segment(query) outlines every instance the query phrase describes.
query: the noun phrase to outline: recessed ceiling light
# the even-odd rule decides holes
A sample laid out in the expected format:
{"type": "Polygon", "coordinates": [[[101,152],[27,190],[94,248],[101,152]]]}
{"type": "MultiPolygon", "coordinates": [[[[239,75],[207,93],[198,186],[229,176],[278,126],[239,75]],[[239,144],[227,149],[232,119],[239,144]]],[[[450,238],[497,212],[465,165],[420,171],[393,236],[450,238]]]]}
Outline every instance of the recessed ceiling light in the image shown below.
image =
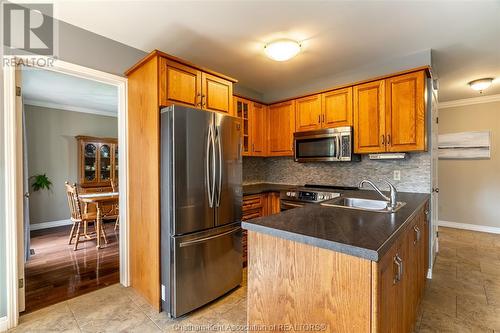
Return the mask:
{"type": "Polygon", "coordinates": [[[288,39],[281,39],[272,42],[268,44],[263,48],[265,52],[268,57],[276,61],[285,61],[291,59],[299,53],[301,49],[301,44],[296,41],[288,39]]]}
{"type": "Polygon", "coordinates": [[[493,80],[493,78],[484,78],[480,79],[474,80],[468,83],[470,87],[474,90],[481,92],[485,89],[486,89],[492,84],[493,80]]]}

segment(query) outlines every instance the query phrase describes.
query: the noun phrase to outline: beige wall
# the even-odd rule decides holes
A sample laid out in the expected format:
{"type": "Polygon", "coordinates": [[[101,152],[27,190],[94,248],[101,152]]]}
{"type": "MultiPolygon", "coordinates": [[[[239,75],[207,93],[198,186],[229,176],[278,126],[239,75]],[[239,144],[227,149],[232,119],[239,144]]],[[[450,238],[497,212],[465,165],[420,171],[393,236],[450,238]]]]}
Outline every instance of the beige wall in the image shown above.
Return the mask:
{"type": "Polygon", "coordinates": [[[439,134],[469,131],[490,130],[492,142],[491,151],[491,159],[485,160],[439,160],[439,220],[496,227],[500,227],[500,102],[487,103],[443,109],[439,111],[439,134]]]}
{"type": "Polygon", "coordinates": [[[64,186],[64,181],[77,182],[77,168],[78,162],[76,136],[81,135],[104,137],[117,137],[118,127],[117,118],[97,115],[52,109],[25,105],[28,152],[28,172],[30,177],[35,174],[46,173],[54,185],[51,191],[43,190],[31,193],[30,200],[30,218],[31,224],[62,220],[70,218],[64,186]]]}

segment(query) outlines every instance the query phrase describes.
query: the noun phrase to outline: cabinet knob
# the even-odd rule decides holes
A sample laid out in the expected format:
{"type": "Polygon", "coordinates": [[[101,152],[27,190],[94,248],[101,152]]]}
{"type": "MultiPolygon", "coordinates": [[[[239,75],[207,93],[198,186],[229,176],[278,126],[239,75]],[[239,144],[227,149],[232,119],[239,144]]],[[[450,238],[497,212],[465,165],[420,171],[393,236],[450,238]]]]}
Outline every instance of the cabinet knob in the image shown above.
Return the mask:
{"type": "Polygon", "coordinates": [[[383,135],[381,135],[382,145],[385,145],[385,136],[383,135]]]}
{"type": "Polygon", "coordinates": [[[389,145],[391,140],[391,138],[389,134],[387,136],[387,145],[389,145]]]}

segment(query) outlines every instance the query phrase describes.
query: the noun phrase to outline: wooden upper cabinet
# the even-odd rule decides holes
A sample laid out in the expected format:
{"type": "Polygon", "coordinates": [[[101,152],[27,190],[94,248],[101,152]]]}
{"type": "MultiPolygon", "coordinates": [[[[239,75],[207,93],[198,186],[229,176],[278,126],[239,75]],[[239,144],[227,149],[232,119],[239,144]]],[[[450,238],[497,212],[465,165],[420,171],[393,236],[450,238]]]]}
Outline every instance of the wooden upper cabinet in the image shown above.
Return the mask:
{"type": "Polygon", "coordinates": [[[161,57],[160,64],[160,105],[167,106],[171,104],[180,104],[198,108],[201,104],[201,80],[202,78],[201,71],[161,57]]]}
{"type": "Polygon", "coordinates": [[[269,118],[268,126],[269,130],[268,136],[269,138],[269,155],[274,156],[293,156],[293,135],[295,127],[295,100],[283,102],[270,105],[268,114],[269,118]]]}
{"type": "Polygon", "coordinates": [[[352,120],[353,116],[352,99],[352,86],[347,88],[334,90],[321,94],[322,112],[322,127],[325,128],[341,127],[346,126],[352,126],[353,122],[352,120]]]}
{"type": "Polygon", "coordinates": [[[322,111],[321,94],[316,94],[318,95],[309,96],[295,100],[296,131],[306,131],[320,129],[322,122],[322,111]]]}
{"type": "Polygon", "coordinates": [[[385,80],[381,80],[354,86],[353,91],[354,96],[353,100],[354,104],[354,137],[355,153],[372,153],[385,152],[385,107],[384,103],[385,97],[385,80]]]}
{"type": "Polygon", "coordinates": [[[242,156],[250,156],[250,145],[251,147],[250,138],[250,110],[252,102],[243,98],[234,96],[236,97],[233,97],[234,105],[233,109],[236,117],[241,118],[242,129],[241,133],[242,137],[242,156]]]}
{"type": "Polygon", "coordinates": [[[267,106],[253,102],[250,111],[250,140],[251,144],[250,151],[251,149],[250,155],[255,156],[267,156],[267,144],[268,140],[267,136],[268,118],[267,106]]]}
{"type": "Polygon", "coordinates": [[[202,108],[205,110],[223,112],[233,115],[233,89],[232,82],[210,74],[202,72],[201,76],[202,88],[202,108]]]}
{"type": "Polygon", "coordinates": [[[426,149],[425,126],[425,71],[419,71],[386,79],[386,131],[387,151],[393,152],[410,151],[422,151],[426,149]]]}

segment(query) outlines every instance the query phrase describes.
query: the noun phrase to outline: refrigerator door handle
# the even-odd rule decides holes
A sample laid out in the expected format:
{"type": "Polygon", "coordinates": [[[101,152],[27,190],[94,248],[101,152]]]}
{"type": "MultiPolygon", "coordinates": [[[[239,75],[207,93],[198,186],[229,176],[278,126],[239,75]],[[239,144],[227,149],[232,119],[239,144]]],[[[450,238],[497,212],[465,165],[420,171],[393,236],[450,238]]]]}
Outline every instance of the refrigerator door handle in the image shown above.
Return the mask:
{"type": "Polygon", "coordinates": [[[215,125],[211,125],[212,131],[212,206],[210,207],[214,207],[216,202],[215,194],[216,188],[216,153],[215,149],[216,149],[215,142],[216,138],[215,135],[215,125]]]}
{"type": "MultiPolygon", "coordinates": [[[[212,208],[213,206],[213,200],[214,190],[213,185],[210,180],[211,179],[210,160],[209,156],[210,152],[210,148],[212,147],[212,151],[214,150],[213,141],[213,139],[212,126],[209,126],[208,129],[207,141],[206,150],[206,181],[207,191],[209,203],[209,207],[212,208]]],[[[213,176],[213,172],[212,170],[212,174],[213,176]]],[[[214,159],[211,160],[214,161],[214,159]]],[[[214,179],[214,177],[211,178],[214,179]]],[[[212,182],[215,183],[215,181],[212,182]]]]}
{"type": "Polygon", "coordinates": [[[218,152],[219,156],[218,175],[218,193],[217,197],[216,206],[219,207],[220,205],[221,196],[222,178],[222,151],[221,142],[220,127],[217,127],[216,137],[217,137],[218,152]]]}
{"type": "Polygon", "coordinates": [[[179,247],[185,247],[194,245],[205,242],[209,240],[231,234],[242,229],[239,226],[237,227],[232,229],[228,231],[218,234],[206,237],[196,239],[184,242],[179,243],[179,247]]]}

